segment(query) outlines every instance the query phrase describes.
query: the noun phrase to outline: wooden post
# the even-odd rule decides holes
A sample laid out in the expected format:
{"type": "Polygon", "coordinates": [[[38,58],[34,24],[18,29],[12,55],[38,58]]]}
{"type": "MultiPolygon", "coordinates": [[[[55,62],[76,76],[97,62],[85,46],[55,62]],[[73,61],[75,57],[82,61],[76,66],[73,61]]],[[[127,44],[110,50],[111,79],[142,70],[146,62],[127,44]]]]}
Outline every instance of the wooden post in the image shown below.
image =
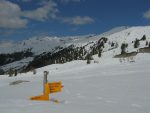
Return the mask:
{"type": "Polygon", "coordinates": [[[44,71],[44,75],[43,84],[43,95],[45,91],[45,84],[48,83],[47,77],[48,73],[48,71],[44,71]]]}

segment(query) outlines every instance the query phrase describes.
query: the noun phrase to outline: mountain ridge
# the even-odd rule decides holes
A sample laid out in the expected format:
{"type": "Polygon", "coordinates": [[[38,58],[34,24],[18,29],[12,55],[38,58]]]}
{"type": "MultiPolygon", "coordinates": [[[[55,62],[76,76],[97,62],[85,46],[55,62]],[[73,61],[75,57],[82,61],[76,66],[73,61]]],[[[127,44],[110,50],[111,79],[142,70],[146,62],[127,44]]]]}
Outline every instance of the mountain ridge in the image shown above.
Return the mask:
{"type": "Polygon", "coordinates": [[[11,68],[17,69],[22,68],[27,68],[27,66],[29,71],[31,67],[32,67],[38,64],[40,65],[35,68],[55,63],[63,63],[74,60],[86,59],[88,58],[88,54],[92,54],[93,55],[98,54],[101,50],[99,49],[100,47],[104,53],[108,51],[113,50],[113,55],[112,53],[110,57],[114,57],[113,56],[121,53],[121,47],[123,43],[129,44],[125,51],[126,52],[132,52],[136,51],[140,48],[147,47],[149,46],[145,44],[150,41],[150,35],[149,30],[150,32],[150,26],[138,26],[134,27],[123,27],[114,29],[115,32],[111,32],[114,30],[111,30],[102,34],[98,35],[89,35],[68,37],[63,38],[57,37],[45,37],[41,38],[35,37],[23,41],[18,43],[18,45],[12,45],[8,41],[6,45],[1,44],[0,47],[0,51],[1,55],[5,56],[9,56],[6,63],[0,67],[0,68],[6,70],[4,71],[8,71],[10,67],[11,68]],[[17,56],[22,54],[26,55],[26,57],[22,56],[15,60],[14,58],[10,57],[13,53],[17,54],[17,56]],[[141,44],[140,44],[139,48],[135,48],[134,47],[134,43],[137,38],[139,40],[141,44]],[[14,66],[12,64],[16,62],[23,66],[19,68],[19,64],[18,64],[14,66]],[[145,35],[146,39],[142,41],[141,38],[145,35]],[[15,48],[19,48],[18,50],[15,48]],[[78,55],[81,54],[83,55],[78,55]],[[25,61],[27,60],[28,62],[25,61]]]}

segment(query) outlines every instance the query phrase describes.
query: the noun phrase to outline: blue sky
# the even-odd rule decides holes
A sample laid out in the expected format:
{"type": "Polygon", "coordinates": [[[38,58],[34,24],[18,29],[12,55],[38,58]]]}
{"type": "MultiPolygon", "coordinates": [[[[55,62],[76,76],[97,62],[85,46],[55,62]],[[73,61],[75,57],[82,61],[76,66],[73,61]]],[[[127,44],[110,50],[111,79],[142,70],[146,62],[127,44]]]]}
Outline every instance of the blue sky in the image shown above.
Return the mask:
{"type": "Polygon", "coordinates": [[[36,36],[50,35],[51,36],[60,36],[92,34],[99,34],[108,30],[115,27],[122,26],[137,26],[150,25],[150,0],[0,0],[0,40],[21,40],[36,36]]]}

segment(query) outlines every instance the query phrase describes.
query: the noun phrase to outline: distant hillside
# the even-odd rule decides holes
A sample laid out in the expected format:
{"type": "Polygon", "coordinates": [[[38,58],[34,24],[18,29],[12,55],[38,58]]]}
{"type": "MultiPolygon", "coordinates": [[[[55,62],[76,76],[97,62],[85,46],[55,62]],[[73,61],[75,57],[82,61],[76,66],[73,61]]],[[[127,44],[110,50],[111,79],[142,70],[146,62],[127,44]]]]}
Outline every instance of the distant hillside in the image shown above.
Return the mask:
{"type": "Polygon", "coordinates": [[[103,52],[114,51],[109,55],[114,58],[117,54],[121,56],[126,53],[137,52],[141,51],[142,48],[147,48],[149,49],[150,43],[150,26],[144,26],[138,27],[140,26],[137,27],[119,27],[111,30],[100,35],[93,35],[62,37],[34,37],[30,39],[15,43],[16,42],[1,42],[0,47],[0,57],[1,61],[0,64],[0,68],[4,70],[5,72],[9,70],[10,69],[16,69],[21,72],[26,71],[28,71],[34,68],[37,68],[52,64],[70,62],[68,61],[77,60],[93,60],[92,56],[97,54],[100,58],[102,56],[103,52]]]}

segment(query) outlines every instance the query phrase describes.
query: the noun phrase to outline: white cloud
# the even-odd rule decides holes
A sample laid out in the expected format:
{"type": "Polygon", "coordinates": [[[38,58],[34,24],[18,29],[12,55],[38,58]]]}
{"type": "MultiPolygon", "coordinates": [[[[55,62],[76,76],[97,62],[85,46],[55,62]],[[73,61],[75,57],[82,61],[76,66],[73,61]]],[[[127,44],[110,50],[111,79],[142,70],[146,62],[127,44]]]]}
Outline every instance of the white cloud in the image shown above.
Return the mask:
{"type": "Polygon", "coordinates": [[[64,18],[63,21],[64,23],[68,23],[74,25],[81,25],[90,24],[94,22],[94,21],[95,20],[90,17],[86,16],[83,17],[79,16],[75,16],[77,17],[68,18],[64,18]]]}
{"type": "Polygon", "coordinates": [[[1,0],[0,3],[0,28],[22,28],[26,27],[26,26],[28,22],[26,19],[23,19],[20,17],[21,11],[20,7],[16,4],[9,2],[10,1],[1,0]]]}
{"type": "Polygon", "coordinates": [[[0,18],[0,28],[17,28],[15,29],[20,28],[25,28],[28,22],[26,19],[21,19],[17,17],[9,18],[2,18],[4,17],[0,18]]]}
{"type": "Polygon", "coordinates": [[[58,13],[59,11],[57,8],[57,4],[51,0],[48,2],[44,3],[44,5],[43,6],[36,9],[35,10],[27,11],[22,12],[22,16],[32,19],[40,21],[43,21],[49,18],[54,18],[52,19],[56,18],[57,11],[58,13]]]}
{"type": "Polygon", "coordinates": [[[39,21],[43,21],[50,18],[55,19],[56,17],[57,11],[58,13],[57,5],[56,3],[51,0],[50,0],[47,2],[46,2],[40,7],[34,10],[24,11],[21,10],[20,6],[16,4],[9,1],[4,0],[0,0],[0,28],[22,28],[26,27],[29,21],[29,19],[37,20],[39,21]],[[23,19],[23,17],[26,17],[26,19],[23,19]]]}
{"type": "Polygon", "coordinates": [[[145,12],[143,16],[145,17],[143,18],[150,19],[150,10],[149,10],[145,12]]]}
{"type": "MultiPolygon", "coordinates": [[[[90,17],[86,16],[82,17],[80,16],[70,17],[66,17],[60,18],[58,15],[59,10],[56,2],[53,1],[55,0],[44,0],[37,3],[41,3],[40,6],[42,7],[39,7],[33,10],[28,10],[23,11],[19,5],[6,0],[0,0],[0,28],[7,28],[14,29],[25,28],[30,21],[30,20],[45,21],[49,19],[55,19],[55,20],[63,22],[69,24],[75,25],[79,25],[90,24],[94,22],[94,21],[95,20],[90,17]]],[[[82,0],[61,0],[64,1],[70,1],[79,2],[82,0]]],[[[30,0],[23,0],[26,1],[32,1],[30,0]]]]}

